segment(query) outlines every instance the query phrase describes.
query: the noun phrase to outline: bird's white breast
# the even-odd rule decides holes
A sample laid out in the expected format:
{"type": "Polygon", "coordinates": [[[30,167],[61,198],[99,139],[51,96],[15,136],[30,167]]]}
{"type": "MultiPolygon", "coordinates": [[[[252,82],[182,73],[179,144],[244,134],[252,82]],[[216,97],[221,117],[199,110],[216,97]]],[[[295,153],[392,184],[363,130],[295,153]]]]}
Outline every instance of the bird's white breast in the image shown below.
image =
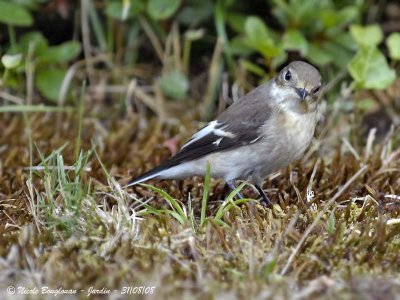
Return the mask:
{"type": "Polygon", "coordinates": [[[292,112],[286,112],[284,116],[285,120],[282,124],[282,131],[283,135],[286,135],[288,146],[293,148],[293,150],[298,150],[295,152],[302,152],[298,154],[302,155],[310,143],[314,134],[314,132],[317,120],[316,119],[316,113],[314,112],[303,114],[292,112]]]}
{"type": "Polygon", "coordinates": [[[273,118],[274,122],[266,123],[263,129],[263,133],[262,146],[257,148],[256,151],[262,151],[265,153],[261,155],[264,159],[259,161],[258,170],[261,177],[265,176],[287,166],[293,161],[300,158],[309,145],[313,137],[316,124],[316,115],[314,112],[310,113],[302,114],[294,112],[281,112],[279,118],[273,118]]]}

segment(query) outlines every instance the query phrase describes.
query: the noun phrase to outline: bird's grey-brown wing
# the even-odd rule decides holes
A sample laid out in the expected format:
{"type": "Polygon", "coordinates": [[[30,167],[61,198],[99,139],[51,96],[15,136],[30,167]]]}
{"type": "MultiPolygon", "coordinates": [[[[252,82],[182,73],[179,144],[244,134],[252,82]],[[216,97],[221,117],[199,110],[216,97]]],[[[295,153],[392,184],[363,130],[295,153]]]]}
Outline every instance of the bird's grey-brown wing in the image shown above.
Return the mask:
{"type": "Polygon", "coordinates": [[[231,150],[246,145],[257,143],[260,139],[260,129],[266,122],[270,118],[272,110],[269,101],[268,83],[257,88],[235,102],[216,119],[200,130],[185,144],[177,154],[159,166],[130,181],[128,186],[156,177],[158,173],[170,168],[186,162],[195,160],[206,156],[212,153],[231,150]]]}
{"type": "Polygon", "coordinates": [[[271,108],[268,102],[268,83],[259,87],[235,102],[227,109],[215,120],[193,135],[192,139],[187,142],[176,155],[165,162],[161,167],[166,168],[174,166],[186,161],[189,161],[201,158],[211,153],[231,150],[236,148],[242,146],[257,142],[260,137],[260,129],[271,116],[271,108]]]}

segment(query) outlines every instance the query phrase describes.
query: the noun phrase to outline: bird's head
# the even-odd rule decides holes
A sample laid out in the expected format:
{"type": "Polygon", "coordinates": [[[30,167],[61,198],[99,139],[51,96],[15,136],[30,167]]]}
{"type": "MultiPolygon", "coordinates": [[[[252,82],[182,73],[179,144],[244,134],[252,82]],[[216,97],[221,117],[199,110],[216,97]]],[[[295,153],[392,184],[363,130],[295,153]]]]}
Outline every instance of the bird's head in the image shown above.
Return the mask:
{"type": "Polygon", "coordinates": [[[278,92],[284,98],[297,100],[304,105],[310,104],[316,101],[321,87],[321,75],[317,69],[308,63],[300,61],[294,61],[284,67],[276,77],[275,80],[277,87],[280,91],[278,92]]]}

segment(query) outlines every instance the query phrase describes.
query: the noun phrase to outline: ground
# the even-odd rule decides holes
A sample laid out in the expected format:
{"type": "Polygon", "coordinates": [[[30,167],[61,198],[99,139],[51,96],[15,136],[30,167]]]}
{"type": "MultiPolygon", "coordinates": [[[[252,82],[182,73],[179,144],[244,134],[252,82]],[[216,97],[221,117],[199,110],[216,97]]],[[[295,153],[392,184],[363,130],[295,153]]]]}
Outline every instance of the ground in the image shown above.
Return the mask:
{"type": "MultiPolygon", "coordinates": [[[[154,166],[172,154],[202,124],[185,120],[148,118],[135,113],[120,115],[108,106],[96,110],[86,104],[83,115],[57,112],[35,113],[9,113],[0,115],[0,160],[0,265],[1,299],[14,299],[7,287],[14,286],[17,294],[30,291],[35,287],[39,290],[32,298],[43,299],[44,287],[52,289],[47,296],[52,299],[55,292],[74,293],[66,290],[76,289],[76,295],[83,300],[90,291],[106,295],[91,295],[103,299],[110,295],[116,298],[177,299],[397,299],[400,295],[400,171],[398,131],[394,128],[383,133],[362,130],[362,120],[328,108],[328,117],[303,159],[267,178],[264,188],[274,203],[274,207],[266,209],[253,200],[238,203],[220,181],[194,178],[179,182],[174,181],[148,182],[153,186],[139,186],[128,189],[121,188],[129,179],[154,166]]],[[[249,198],[258,197],[249,185],[241,191],[249,198]]]]}

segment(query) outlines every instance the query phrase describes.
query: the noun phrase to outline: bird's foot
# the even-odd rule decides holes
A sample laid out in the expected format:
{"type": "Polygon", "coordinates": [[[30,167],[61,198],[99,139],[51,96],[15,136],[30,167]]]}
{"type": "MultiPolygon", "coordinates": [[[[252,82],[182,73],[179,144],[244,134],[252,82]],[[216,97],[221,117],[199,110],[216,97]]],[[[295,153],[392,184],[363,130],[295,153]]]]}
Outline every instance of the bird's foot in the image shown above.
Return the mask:
{"type": "Polygon", "coordinates": [[[272,203],[264,191],[261,186],[256,184],[255,186],[261,197],[260,204],[265,207],[268,208],[272,207],[272,203]]]}
{"type": "MultiPolygon", "coordinates": [[[[227,181],[227,184],[228,186],[232,191],[236,189],[237,188],[233,180],[229,180],[231,181],[227,181]]],[[[239,192],[235,195],[240,199],[244,199],[244,198],[241,192],[239,192]]]]}

